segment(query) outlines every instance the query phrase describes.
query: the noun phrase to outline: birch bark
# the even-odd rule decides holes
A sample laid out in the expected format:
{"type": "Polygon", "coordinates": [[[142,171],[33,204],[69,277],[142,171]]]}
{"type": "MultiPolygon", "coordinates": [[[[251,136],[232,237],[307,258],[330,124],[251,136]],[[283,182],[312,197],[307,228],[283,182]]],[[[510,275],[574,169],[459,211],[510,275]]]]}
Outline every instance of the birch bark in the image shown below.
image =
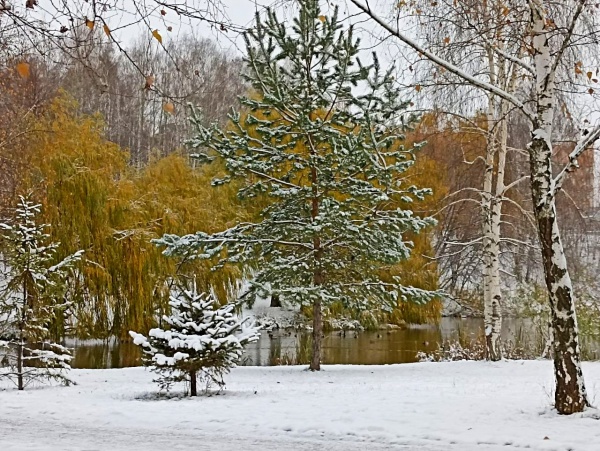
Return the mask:
{"type": "MultiPolygon", "coordinates": [[[[467,84],[481,89],[509,103],[529,119],[531,127],[531,142],[529,146],[530,174],[532,197],[542,255],[545,281],[549,297],[553,337],[553,351],[556,386],[555,393],[555,406],[559,414],[569,414],[582,411],[588,403],[581,367],[577,320],[575,309],[575,301],[556,214],[556,193],[560,187],[565,173],[569,171],[576,157],[600,136],[600,127],[596,127],[585,140],[580,143],[569,157],[569,162],[555,179],[552,172],[552,131],[554,123],[553,111],[556,106],[556,72],[566,51],[570,46],[573,33],[588,2],[584,0],[565,2],[564,12],[568,17],[555,17],[563,22],[566,18],[567,26],[559,29],[554,25],[555,21],[547,17],[547,5],[541,0],[529,0],[519,5],[529,9],[529,28],[523,37],[522,44],[532,55],[534,66],[530,66],[517,56],[511,56],[508,60],[518,63],[532,73],[535,90],[531,109],[528,94],[521,96],[484,81],[431,52],[422,45],[385,21],[361,0],[350,1],[385,30],[426,58],[459,77],[467,84]],[[552,49],[548,40],[551,36],[554,41],[563,38],[559,48],[552,49]]],[[[563,4],[556,3],[553,7],[559,7],[563,4]]],[[[480,38],[485,41],[485,34],[480,38]]]]}
{"type": "Polygon", "coordinates": [[[529,149],[532,196],[542,254],[542,258],[546,285],[549,295],[553,336],[553,353],[556,384],[555,397],[555,407],[559,413],[568,414],[581,411],[589,405],[581,367],[577,319],[571,280],[561,239],[556,213],[556,204],[555,183],[552,172],[552,147],[551,140],[556,93],[555,76],[556,65],[552,61],[546,25],[547,20],[543,3],[539,0],[531,0],[530,4],[531,16],[530,20],[533,34],[532,40],[536,73],[536,120],[532,122],[532,139],[529,149]]]}

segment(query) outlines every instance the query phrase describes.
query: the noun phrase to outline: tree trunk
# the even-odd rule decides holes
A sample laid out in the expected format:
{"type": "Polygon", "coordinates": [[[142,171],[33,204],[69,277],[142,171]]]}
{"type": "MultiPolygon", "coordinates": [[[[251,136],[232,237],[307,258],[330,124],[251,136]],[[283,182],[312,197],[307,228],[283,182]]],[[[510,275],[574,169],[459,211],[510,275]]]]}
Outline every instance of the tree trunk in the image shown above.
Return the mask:
{"type": "Polygon", "coordinates": [[[580,351],[577,320],[570,276],[567,268],[565,256],[560,237],[554,206],[550,215],[542,212],[536,207],[536,217],[538,222],[540,243],[541,243],[546,283],[550,296],[551,318],[552,324],[554,365],[556,381],[555,406],[558,412],[564,414],[569,414],[582,411],[588,404],[580,360],[580,351]]]}
{"type": "Polygon", "coordinates": [[[309,369],[312,371],[320,371],[321,354],[322,346],[322,316],[321,301],[319,299],[313,303],[313,320],[312,343],[312,352],[310,365],[309,369]]]}
{"type": "Polygon", "coordinates": [[[491,191],[493,167],[493,150],[488,148],[488,161],[491,153],[491,164],[486,164],[486,172],[484,176],[484,190],[482,204],[483,226],[483,253],[484,271],[483,275],[484,295],[484,317],[486,348],[486,356],[488,360],[496,361],[502,358],[500,343],[501,318],[500,303],[499,248],[500,230],[499,219],[494,216],[497,212],[497,202],[493,200],[491,191]]]}
{"type": "MultiPolygon", "coordinates": [[[[23,363],[24,358],[25,342],[26,339],[25,330],[28,320],[28,312],[33,311],[33,306],[31,305],[31,301],[29,297],[29,292],[27,288],[27,282],[25,281],[22,286],[22,302],[23,302],[20,320],[18,324],[19,336],[19,342],[17,348],[17,382],[18,390],[24,390],[23,363]]],[[[26,270],[29,271],[29,265],[27,265],[26,270]]]]}
{"type": "MultiPolygon", "coordinates": [[[[496,362],[502,358],[500,337],[502,321],[500,305],[501,298],[500,289],[500,274],[499,261],[501,197],[498,192],[499,184],[503,185],[504,170],[498,167],[497,171],[496,187],[493,186],[496,154],[502,151],[502,144],[498,139],[498,127],[499,121],[505,122],[501,108],[497,108],[495,97],[489,93],[488,98],[487,125],[487,142],[482,200],[483,230],[483,260],[484,316],[486,351],[486,359],[496,362]]],[[[501,83],[505,80],[504,67],[499,67],[494,53],[491,48],[487,48],[487,57],[489,80],[491,84],[501,83]]],[[[492,23],[494,14],[485,0],[482,4],[484,20],[488,23],[492,23]]],[[[493,40],[493,35],[487,37],[493,40]]]]}
{"type": "Polygon", "coordinates": [[[532,183],[532,195],[541,248],[545,279],[549,295],[553,341],[552,347],[556,382],[555,399],[555,407],[560,414],[569,414],[583,411],[588,404],[581,367],[578,328],[572,286],[559,230],[555,206],[555,195],[549,190],[552,188],[551,169],[541,155],[550,153],[543,139],[535,139],[532,143],[531,156],[532,174],[540,174],[532,183]]]}
{"type": "MultiPolygon", "coordinates": [[[[483,262],[484,316],[486,351],[486,358],[493,361],[502,359],[500,340],[501,322],[500,299],[499,245],[500,237],[500,221],[498,207],[501,201],[493,191],[493,185],[494,167],[497,144],[495,127],[497,123],[495,105],[491,95],[488,104],[488,123],[487,142],[482,200],[483,246],[483,262]]],[[[489,58],[490,68],[493,64],[493,58],[489,58]]]]}
{"type": "Polygon", "coordinates": [[[196,371],[192,370],[191,369],[189,373],[190,381],[190,396],[193,397],[197,396],[197,382],[196,371]]]}
{"type": "Polygon", "coordinates": [[[281,301],[279,295],[272,295],[271,298],[270,303],[270,307],[282,307],[281,301]]]}
{"type": "MultiPolygon", "coordinates": [[[[501,101],[500,121],[498,123],[497,158],[496,183],[491,208],[489,246],[488,250],[490,267],[489,276],[489,284],[488,305],[486,329],[486,346],[488,359],[492,361],[502,360],[501,334],[502,326],[502,296],[500,282],[500,249],[502,208],[505,185],[504,181],[507,149],[507,120],[506,116],[507,110],[505,103],[501,101]]],[[[493,139],[497,136],[494,132],[493,139]]]]}
{"type": "Polygon", "coordinates": [[[23,369],[23,355],[24,345],[22,340],[18,343],[17,356],[17,382],[18,390],[24,390],[23,369]]]}
{"type": "MultiPolygon", "coordinates": [[[[312,351],[311,360],[309,368],[312,371],[320,371],[321,352],[322,344],[322,302],[320,298],[313,301],[313,321],[312,344],[312,351]]],[[[315,262],[315,267],[313,277],[313,285],[316,287],[323,285],[324,281],[323,269],[321,267],[321,262],[323,255],[320,236],[316,232],[313,236],[313,246],[315,262]]],[[[314,165],[311,169],[312,195],[311,215],[313,222],[319,214],[319,205],[318,176],[316,167],[314,165]]],[[[316,155],[316,150],[309,137],[310,146],[312,156],[316,155]]]]}
{"type": "Polygon", "coordinates": [[[554,111],[556,92],[554,76],[556,67],[552,65],[551,52],[548,39],[550,34],[547,28],[546,12],[542,3],[537,0],[531,2],[532,44],[536,70],[536,119],[532,123],[532,138],[529,148],[532,197],[542,255],[545,280],[549,295],[553,340],[554,369],[556,382],[555,395],[555,407],[560,414],[570,414],[583,411],[585,407],[589,405],[581,367],[577,320],[572,286],[558,224],[556,212],[556,198],[551,159],[552,153],[551,139],[554,120],[554,111]]]}

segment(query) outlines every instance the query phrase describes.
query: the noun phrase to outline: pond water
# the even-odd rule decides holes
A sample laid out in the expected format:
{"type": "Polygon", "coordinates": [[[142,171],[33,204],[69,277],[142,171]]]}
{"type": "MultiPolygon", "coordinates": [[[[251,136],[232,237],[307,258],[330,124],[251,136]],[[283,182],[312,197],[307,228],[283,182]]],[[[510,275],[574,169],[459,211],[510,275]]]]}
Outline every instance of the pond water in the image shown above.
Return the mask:
{"type": "MultiPolygon", "coordinates": [[[[432,353],[438,349],[441,343],[460,341],[465,345],[481,342],[483,335],[483,320],[475,318],[443,318],[439,325],[420,326],[398,329],[363,332],[348,331],[344,333],[336,331],[326,333],[323,344],[323,364],[387,364],[417,362],[417,352],[432,353]]],[[[244,365],[270,365],[290,363],[304,363],[309,349],[308,333],[290,330],[271,333],[263,332],[258,342],[248,346],[244,360],[244,365]]],[[[74,357],[71,365],[75,368],[117,368],[141,365],[139,348],[131,343],[107,342],[75,342],[66,343],[74,349],[74,357]]],[[[511,319],[504,322],[503,340],[539,350],[543,345],[540,335],[530,321],[519,319],[511,319]]],[[[595,342],[584,344],[584,348],[587,352],[587,358],[598,359],[600,352],[600,345],[595,342]]]]}

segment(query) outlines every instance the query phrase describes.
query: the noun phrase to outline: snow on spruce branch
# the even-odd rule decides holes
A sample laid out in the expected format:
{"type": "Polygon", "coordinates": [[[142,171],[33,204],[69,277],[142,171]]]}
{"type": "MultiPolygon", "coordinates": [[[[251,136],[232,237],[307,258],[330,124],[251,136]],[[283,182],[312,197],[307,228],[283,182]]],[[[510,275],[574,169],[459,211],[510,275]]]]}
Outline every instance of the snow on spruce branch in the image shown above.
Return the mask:
{"type": "Polygon", "coordinates": [[[245,346],[257,340],[259,336],[258,330],[248,319],[242,320],[234,313],[235,305],[229,304],[219,307],[211,294],[197,293],[195,283],[191,290],[183,289],[170,299],[171,313],[161,319],[168,325],[168,329],[154,328],[149,331],[148,336],[130,331],[134,343],[143,349],[144,363],[159,375],[156,381],[162,389],[169,390],[174,382],[189,381],[191,396],[196,396],[196,379],[205,383],[207,390],[213,383],[220,387],[224,387],[223,376],[240,361],[245,346]]]}

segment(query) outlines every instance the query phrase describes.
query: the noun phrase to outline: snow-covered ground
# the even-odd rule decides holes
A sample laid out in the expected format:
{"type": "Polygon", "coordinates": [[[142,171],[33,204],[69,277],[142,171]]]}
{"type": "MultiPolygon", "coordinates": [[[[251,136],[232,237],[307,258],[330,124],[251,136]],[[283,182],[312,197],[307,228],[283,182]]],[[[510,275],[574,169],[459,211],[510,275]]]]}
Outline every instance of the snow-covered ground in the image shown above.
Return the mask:
{"type": "MultiPolygon", "coordinates": [[[[513,450],[518,449],[596,451],[600,448],[600,413],[594,410],[569,417],[558,416],[550,409],[553,380],[551,361],[511,361],[497,363],[477,362],[424,363],[386,366],[325,366],[321,373],[309,373],[302,367],[239,367],[227,377],[227,390],[221,395],[212,397],[157,399],[151,373],[139,368],[108,370],[75,370],[72,375],[79,385],[70,387],[41,387],[20,393],[4,384],[0,394],[0,451],[108,450],[112,451],[189,450],[200,451],[251,450],[348,451],[419,450],[428,451],[513,450]]],[[[600,363],[584,363],[584,370],[592,401],[600,380],[600,363]]]]}

